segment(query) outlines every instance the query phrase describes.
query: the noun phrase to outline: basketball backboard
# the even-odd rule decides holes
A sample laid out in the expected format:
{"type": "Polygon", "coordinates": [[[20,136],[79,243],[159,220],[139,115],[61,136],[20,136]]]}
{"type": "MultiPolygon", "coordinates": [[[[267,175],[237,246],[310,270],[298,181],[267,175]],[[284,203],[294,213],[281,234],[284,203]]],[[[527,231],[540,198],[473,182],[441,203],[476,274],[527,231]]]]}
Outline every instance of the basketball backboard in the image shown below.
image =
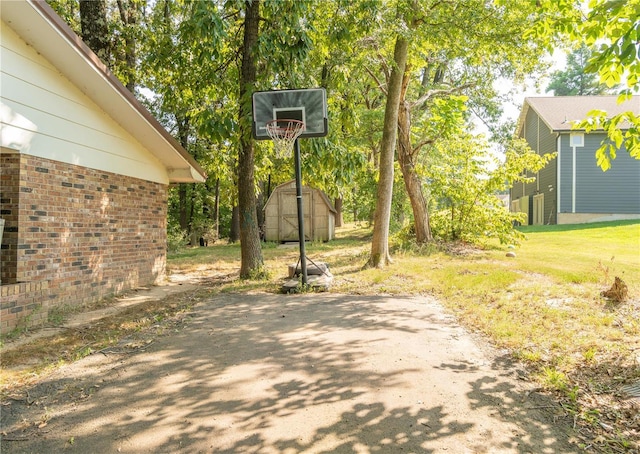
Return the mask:
{"type": "Polygon", "coordinates": [[[327,109],[326,92],[324,88],[312,88],[310,89],[300,89],[265,91],[254,92],[252,97],[253,105],[253,135],[255,139],[260,140],[271,139],[266,129],[266,123],[272,120],[281,119],[292,119],[302,121],[305,127],[299,138],[320,137],[327,135],[327,109]]]}

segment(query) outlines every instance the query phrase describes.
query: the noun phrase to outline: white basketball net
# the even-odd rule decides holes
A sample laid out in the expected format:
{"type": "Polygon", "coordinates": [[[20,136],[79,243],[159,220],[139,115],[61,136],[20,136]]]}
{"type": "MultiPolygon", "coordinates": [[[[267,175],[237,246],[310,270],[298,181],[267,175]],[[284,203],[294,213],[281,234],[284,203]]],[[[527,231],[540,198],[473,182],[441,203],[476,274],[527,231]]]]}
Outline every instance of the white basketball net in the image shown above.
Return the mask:
{"type": "Polygon", "coordinates": [[[266,130],[268,134],[273,140],[277,158],[289,158],[292,154],[295,140],[301,135],[304,130],[304,124],[302,121],[291,119],[276,119],[266,123],[266,130]]]}

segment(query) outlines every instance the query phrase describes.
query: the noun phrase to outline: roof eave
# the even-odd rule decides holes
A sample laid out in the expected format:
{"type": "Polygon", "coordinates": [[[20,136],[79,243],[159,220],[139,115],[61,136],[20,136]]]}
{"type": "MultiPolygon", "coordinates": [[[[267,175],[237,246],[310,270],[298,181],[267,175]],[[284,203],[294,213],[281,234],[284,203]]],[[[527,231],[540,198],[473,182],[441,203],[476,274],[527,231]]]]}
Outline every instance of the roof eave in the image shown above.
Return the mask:
{"type": "Polygon", "coordinates": [[[123,128],[134,137],[162,163],[170,174],[176,169],[188,169],[193,178],[186,182],[200,182],[206,180],[206,173],[195,160],[166,130],[157,120],[113,74],[44,0],[25,0],[17,2],[2,2],[2,19],[19,33],[22,38],[48,60],[67,78],[123,128]]]}

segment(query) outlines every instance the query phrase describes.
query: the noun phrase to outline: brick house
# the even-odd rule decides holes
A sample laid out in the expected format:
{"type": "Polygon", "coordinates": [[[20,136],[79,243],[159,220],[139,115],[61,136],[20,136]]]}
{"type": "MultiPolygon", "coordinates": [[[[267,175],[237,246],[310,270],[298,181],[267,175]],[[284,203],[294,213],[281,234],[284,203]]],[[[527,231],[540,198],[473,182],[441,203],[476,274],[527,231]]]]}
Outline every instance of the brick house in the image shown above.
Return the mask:
{"type": "Polygon", "coordinates": [[[640,218],[640,160],[635,159],[624,149],[619,150],[611,168],[604,173],[597,165],[595,153],[606,136],[603,130],[588,133],[572,129],[573,122],[587,117],[589,111],[596,109],[603,110],[612,116],[629,110],[640,114],[640,96],[633,96],[631,100],[618,105],[616,96],[559,96],[555,97],[536,97],[526,98],[519,118],[516,135],[526,140],[531,148],[540,155],[557,151],[557,156],[535,175],[535,181],[530,183],[515,183],[510,191],[511,210],[525,212],[528,216],[528,224],[572,224],[601,221],[640,218]]]}
{"type": "Polygon", "coordinates": [[[167,196],[170,183],[205,181],[205,174],[195,161],[113,75],[81,40],[44,1],[1,2],[0,145],[0,216],[5,223],[0,254],[0,332],[7,332],[19,324],[35,325],[47,320],[47,311],[52,307],[87,303],[134,288],[159,282],[165,276],[167,196]]]}

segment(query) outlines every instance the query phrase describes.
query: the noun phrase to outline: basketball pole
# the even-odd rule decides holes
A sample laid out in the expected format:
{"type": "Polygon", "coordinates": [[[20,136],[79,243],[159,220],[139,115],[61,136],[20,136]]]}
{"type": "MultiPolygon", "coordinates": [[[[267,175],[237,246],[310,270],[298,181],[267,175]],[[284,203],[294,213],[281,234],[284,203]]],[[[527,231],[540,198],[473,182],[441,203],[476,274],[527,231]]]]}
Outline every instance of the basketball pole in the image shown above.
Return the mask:
{"type": "Polygon", "coordinates": [[[303,203],[302,195],[300,149],[298,139],[296,139],[294,143],[294,162],[295,168],[296,190],[297,207],[298,225],[300,260],[302,275],[302,284],[307,285],[307,276],[306,255],[305,248],[303,203]]]}

